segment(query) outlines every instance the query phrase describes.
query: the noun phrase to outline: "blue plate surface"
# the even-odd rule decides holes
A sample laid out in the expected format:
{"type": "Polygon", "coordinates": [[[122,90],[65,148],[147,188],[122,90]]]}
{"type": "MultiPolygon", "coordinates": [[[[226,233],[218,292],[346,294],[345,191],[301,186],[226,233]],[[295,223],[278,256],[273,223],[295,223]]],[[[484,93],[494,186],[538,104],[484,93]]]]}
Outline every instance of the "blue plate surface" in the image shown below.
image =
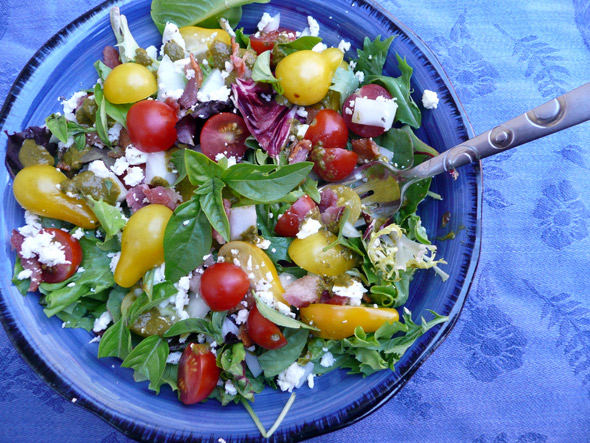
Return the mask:
{"type": "MultiPolygon", "coordinates": [[[[158,397],[147,389],[147,383],[134,383],[131,370],[119,367],[119,360],[96,358],[98,345],[89,343],[93,335],[83,330],[65,330],[57,318],[46,319],[35,295],[21,296],[10,282],[14,259],[8,241],[12,229],[23,224],[23,212],[13,198],[8,174],[3,168],[0,172],[1,199],[0,226],[0,265],[2,269],[0,307],[1,318],[8,335],[30,365],[58,392],[94,412],[135,439],[154,441],[216,441],[221,437],[228,441],[247,441],[259,439],[259,433],[243,408],[234,404],[224,408],[214,401],[192,407],[183,406],[172,392],[165,389],[158,397]]],[[[367,415],[397,393],[452,329],[463,307],[479,256],[481,209],[481,176],[479,164],[463,167],[457,180],[445,175],[434,178],[432,190],[444,197],[442,201],[428,199],[418,209],[431,238],[443,237],[451,230],[458,234],[454,240],[436,241],[440,256],[449,262],[444,268],[451,276],[445,284],[433,272],[420,271],[414,280],[408,307],[417,319],[429,316],[428,309],[450,316],[450,321],[421,338],[399,363],[395,373],[383,372],[364,379],[338,370],[317,378],[315,389],[300,388],[293,406],[272,441],[297,441],[345,426],[367,415]],[[441,217],[447,212],[451,214],[450,226],[441,227],[441,217]]],[[[397,35],[385,71],[387,75],[399,75],[393,51],[405,56],[414,70],[412,85],[418,103],[424,89],[436,90],[441,100],[438,109],[423,112],[423,126],[417,135],[441,152],[472,136],[465,114],[442,68],[426,45],[406,27],[375,4],[364,1],[280,0],[271,4],[246,6],[241,24],[251,33],[263,12],[281,12],[281,25],[293,29],[304,29],[310,10],[321,26],[321,35],[329,45],[337,45],[341,38],[352,43],[351,57],[366,37],[397,35]]],[[[107,19],[110,6],[119,5],[127,16],[134,36],[141,46],[158,43],[159,35],[149,16],[149,0],[127,2],[107,2],[84,15],[54,36],[34,57],[18,78],[0,114],[0,147],[4,156],[6,141],[5,131],[19,131],[28,126],[43,124],[45,116],[59,110],[58,96],[68,97],[76,91],[93,86],[97,76],[92,64],[101,57],[103,46],[116,44],[107,19]]],[[[270,427],[289,395],[267,389],[256,397],[254,408],[266,428],[270,427]]]]}

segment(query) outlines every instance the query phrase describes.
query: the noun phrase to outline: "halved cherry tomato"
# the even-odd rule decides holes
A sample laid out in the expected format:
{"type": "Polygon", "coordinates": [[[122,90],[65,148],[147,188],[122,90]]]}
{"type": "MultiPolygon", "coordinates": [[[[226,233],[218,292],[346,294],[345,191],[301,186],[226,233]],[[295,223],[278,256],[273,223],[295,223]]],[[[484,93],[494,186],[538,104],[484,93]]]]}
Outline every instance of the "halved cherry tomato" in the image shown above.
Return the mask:
{"type": "Polygon", "coordinates": [[[288,343],[278,326],[260,314],[259,311],[255,305],[250,311],[247,322],[247,332],[252,341],[259,346],[266,349],[280,349],[288,343]]]}
{"type": "Polygon", "coordinates": [[[311,141],[314,146],[320,146],[326,148],[345,148],[348,140],[348,130],[345,119],[337,112],[331,109],[323,109],[318,113],[305,134],[305,138],[311,141]]]}
{"type": "Polygon", "coordinates": [[[235,307],[244,297],[249,290],[250,282],[246,273],[239,267],[231,263],[217,263],[207,268],[202,275],[200,285],[201,296],[210,308],[214,311],[224,311],[235,307]]]}
{"type": "Polygon", "coordinates": [[[279,217],[275,226],[275,232],[279,235],[285,237],[295,237],[299,231],[301,224],[308,213],[318,207],[316,204],[308,195],[304,195],[295,202],[292,205],[288,210],[279,217]]]}
{"type": "Polygon", "coordinates": [[[284,36],[285,40],[295,40],[295,32],[289,29],[283,28],[279,28],[278,30],[264,33],[263,31],[258,37],[253,33],[250,37],[250,44],[252,49],[259,55],[268,50],[272,50],[275,44],[279,38],[284,36]]]}
{"type": "Polygon", "coordinates": [[[314,163],[314,171],[323,179],[330,182],[342,180],[350,174],[357,164],[358,156],[355,152],[340,148],[324,148],[318,147],[313,150],[311,154],[311,159],[314,163]]]}
{"type": "Polygon", "coordinates": [[[223,112],[210,117],[206,122],[202,129],[200,137],[201,150],[209,159],[216,161],[217,154],[222,154],[229,158],[233,156],[237,160],[241,160],[246,152],[247,147],[244,142],[250,134],[242,117],[230,112],[223,112]]]}
{"type": "Polygon", "coordinates": [[[185,348],[179,362],[178,369],[178,382],[179,398],[182,403],[187,404],[193,404],[201,401],[207,398],[215,388],[219,379],[220,370],[216,363],[216,356],[211,352],[206,344],[199,344],[191,343],[185,348]]]}
{"type": "Polygon", "coordinates": [[[176,124],[178,120],[176,113],[171,107],[164,103],[154,100],[145,100],[136,103],[129,109],[126,120],[127,122],[127,128],[131,141],[136,148],[146,153],[165,151],[174,145],[177,138],[176,124]]]}
{"type": "Polygon", "coordinates": [[[386,89],[376,84],[369,84],[364,86],[348,97],[344,103],[342,110],[342,115],[344,118],[348,129],[354,133],[364,138],[377,137],[383,134],[387,130],[382,127],[353,123],[352,118],[355,102],[357,97],[361,97],[371,99],[375,99],[378,97],[382,97],[386,99],[391,99],[392,97],[386,89]]]}
{"type": "Polygon", "coordinates": [[[50,267],[42,266],[42,281],[49,283],[59,283],[71,277],[77,270],[82,260],[82,249],[78,240],[73,237],[69,234],[59,229],[51,228],[45,228],[40,232],[46,232],[52,234],[53,238],[52,242],[61,244],[63,248],[66,260],[70,263],[58,264],[50,267]]]}

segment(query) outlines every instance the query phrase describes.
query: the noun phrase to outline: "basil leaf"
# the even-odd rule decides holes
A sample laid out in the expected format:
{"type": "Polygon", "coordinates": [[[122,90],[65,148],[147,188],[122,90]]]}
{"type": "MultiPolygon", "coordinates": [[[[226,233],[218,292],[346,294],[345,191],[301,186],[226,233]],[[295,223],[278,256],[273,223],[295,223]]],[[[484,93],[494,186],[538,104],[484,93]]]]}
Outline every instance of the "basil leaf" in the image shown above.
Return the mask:
{"type": "Polygon", "coordinates": [[[289,193],[305,179],[313,167],[313,163],[309,162],[303,162],[279,167],[272,165],[267,165],[237,164],[226,170],[221,177],[224,182],[237,193],[256,202],[263,203],[267,203],[279,200],[289,193]]]}
{"type": "Polygon", "coordinates": [[[152,0],[151,9],[151,17],[158,29],[162,32],[167,22],[175,23],[179,27],[194,25],[204,21],[219,14],[223,14],[228,9],[251,3],[268,3],[269,0],[203,0],[196,2],[179,2],[175,0],[152,0]]]}
{"type": "Polygon", "coordinates": [[[127,114],[132,104],[114,104],[105,99],[104,103],[106,114],[114,120],[119,123],[126,128],[127,126],[126,120],[127,114]]]}
{"type": "Polygon", "coordinates": [[[91,209],[99,221],[106,234],[105,242],[114,236],[126,226],[127,220],[123,215],[120,209],[105,202],[101,198],[98,202],[91,197],[87,197],[90,203],[91,209]]]}
{"type": "Polygon", "coordinates": [[[221,356],[220,360],[221,368],[225,371],[235,376],[239,377],[243,376],[244,368],[242,362],[244,361],[246,353],[244,347],[243,343],[237,343],[232,346],[224,351],[221,356]]]}
{"type": "Polygon", "coordinates": [[[294,329],[286,329],[284,335],[287,340],[287,344],[282,348],[265,352],[258,357],[260,365],[264,372],[264,376],[268,378],[274,377],[288,368],[293,362],[297,361],[307,342],[309,331],[302,329],[298,330],[294,329]]]}
{"type": "Polygon", "coordinates": [[[164,237],[165,276],[167,280],[175,282],[193,270],[201,264],[205,255],[209,254],[212,242],[211,226],[197,199],[193,199],[181,205],[175,210],[166,227],[164,237]]]}
{"type": "Polygon", "coordinates": [[[109,357],[116,357],[124,360],[132,349],[131,334],[125,323],[124,318],[121,318],[107,329],[104,333],[99,343],[98,358],[109,357]]]}
{"type": "Polygon", "coordinates": [[[96,130],[102,142],[107,146],[111,146],[111,143],[108,138],[108,125],[106,109],[106,100],[102,88],[97,84],[94,89],[95,100],[97,107],[95,122],[96,130]]]}
{"type": "Polygon", "coordinates": [[[110,291],[106,305],[107,309],[111,315],[113,322],[117,322],[122,316],[121,311],[121,307],[123,299],[130,290],[117,286],[110,291]]]}
{"type": "Polygon", "coordinates": [[[316,327],[311,326],[304,323],[295,319],[282,314],[265,304],[258,296],[254,294],[256,305],[261,315],[274,323],[279,326],[294,329],[298,329],[300,328],[318,331],[316,327]]]}
{"type": "Polygon", "coordinates": [[[185,151],[185,167],[190,182],[194,185],[201,185],[216,177],[220,177],[223,173],[223,168],[203,154],[192,150],[186,149],[185,151]]]}
{"type": "Polygon", "coordinates": [[[30,277],[22,280],[17,279],[20,272],[24,270],[19,257],[16,257],[13,274],[12,282],[17,288],[24,297],[28,292],[30,285],[30,277]]]}
{"type": "Polygon", "coordinates": [[[166,365],[166,360],[169,353],[169,347],[167,341],[159,336],[149,336],[136,346],[123,361],[122,366],[134,369],[134,378],[141,380],[149,380],[150,384],[149,388],[155,390],[158,394],[160,386],[158,383],[162,376],[166,365]]]}
{"type": "Polygon", "coordinates": [[[273,74],[270,66],[271,50],[265,51],[256,58],[252,71],[252,80],[259,82],[272,84],[273,87],[277,93],[282,95],[284,91],[279,81],[273,74]]]}
{"type": "Polygon", "coordinates": [[[177,174],[177,178],[173,186],[175,186],[185,179],[187,175],[185,164],[185,149],[179,149],[172,153],[170,160],[173,164],[176,170],[177,174]]]}
{"type": "Polygon", "coordinates": [[[195,193],[200,196],[199,200],[203,211],[212,227],[228,242],[230,239],[230,229],[229,220],[223,202],[222,191],[225,185],[220,179],[214,178],[200,187],[195,193]]]}
{"type": "Polygon", "coordinates": [[[226,316],[226,311],[218,312],[213,313],[211,321],[204,319],[190,318],[174,323],[164,335],[164,337],[170,337],[192,333],[203,334],[210,336],[218,343],[223,343],[222,326],[226,316]]]}
{"type": "Polygon", "coordinates": [[[419,128],[421,124],[421,112],[411,96],[411,88],[410,81],[413,71],[406,61],[396,54],[398,65],[402,75],[397,78],[379,75],[368,75],[366,78],[366,83],[381,83],[396,100],[398,107],[396,112],[395,121],[409,125],[415,128],[419,128]]]}
{"type": "Polygon", "coordinates": [[[112,69],[103,63],[103,62],[99,60],[94,63],[94,66],[100,79],[104,81],[105,81],[107,76],[109,75],[112,70],[112,69]]]}
{"type": "Polygon", "coordinates": [[[240,47],[244,49],[248,49],[250,46],[250,39],[248,35],[244,33],[244,29],[243,27],[241,28],[235,29],[236,38],[236,43],[240,45],[240,47]]]}
{"type": "Polygon", "coordinates": [[[381,75],[387,56],[390,46],[395,36],[392,36],[382,41],[381,38],[381,34],[372,41],[366,36],[363,43],[363,49],[357,49],[358,60],[357,61],[356,70],[364,72],[365,76],[374,75],[381,75]]]}
{"type": "Polygon", "coordinates": [[[394,153],[391,162],[397,169],[407,169],[413,166],[414,160],[414,145],[411,136],[405,131],[396,128],[392,128],[380,137],[378,144],[390,151],[394,153]]]}
{"type": "Polygon", "coordinates": [[[281,43],[277,44],[278,48],[277,49],[285,55],[285,56],[297,51],[304,50],[311,50],[315,46],[322,41],[322,38],[315,36],[304,36],[289,42],[281,43]]]}
{"type": "Polygon", "coordinates": [[[43,283],[40,287],[40,291],[46,295],[45,300],[47,306],[44,310],[45,314],[50,317],[61,311],[71,304],[78,301],[81,297],[88,296],[99,293],[114,286],[114,281],[113,274],[110,268],[110,263],[111,259],[106,251],[103,251],[96,247],[97,239],[92,240],[84,237],[79,240],[82,249],[83,257],[81,265],[86,271],[81,273],[76,273],[68,279],[62,282],[53,284],[43,283]]]}
{"type": "Polygon", "coordinates": [[[238,6],[226,10],[218,14],[196,24],[200,27],[211,29],[216,29],[220,27],[220,19],[225,18],[233,29],[239,24],[242,14],[242,6],[238,6]]]}
{"type": "Polygon", "coordinates": [[[347,98],[358,89],[359,85],[358,77],[354,75],[353,69],[346,70],[338,66],[332,79],[332,84],[329,89],[338,92],[340,95],[340,105],[341,108],[347,98]]]}
{"type": "Polygon", "coordinates": [[[46,126],[51,132],[54,135],[63,143],[67,143],[68,139],[68,126],[67,121],[63,115],[52,114],[45,119],[46,126]]]}
{"type": "Polygon", "coordinates": [[[321,201],[321,196],[320,192],[318,188],[318,182],[308,177],[305,181],[301,186],[302,191],[315,201],[318,205],[321,201]]]}

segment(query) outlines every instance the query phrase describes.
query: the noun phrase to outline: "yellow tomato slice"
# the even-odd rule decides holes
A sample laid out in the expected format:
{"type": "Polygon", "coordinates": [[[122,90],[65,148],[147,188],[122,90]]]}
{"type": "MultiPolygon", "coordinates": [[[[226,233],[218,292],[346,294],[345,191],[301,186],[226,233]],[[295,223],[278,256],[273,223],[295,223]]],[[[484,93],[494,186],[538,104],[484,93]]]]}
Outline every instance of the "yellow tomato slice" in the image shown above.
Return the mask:
{"type": "Polygon", "coordinates": [[[249,277],[252,287],[256,287],[256,283],[264,279],[268,281],[271,285],[270,290],[276,300],[289,305],[283,297],[284,289],[281,283],[276,269],[270,257],[260,248],[250,243],[242,241],[232,241],[222,246],[219,252],[218,256],[223,257],[226,262],[233,263],[241,267],[249,277]]]}
{"type": "Polygon", "coordinates": [[[321,338],[338,340],[352,336],[356,327],[361,326],[366,333],[374,332],[386,322],[394,322],[399,321],[399,315],[396,309],[390,308],[377,308],[362,306],[339,305],[325,304],[312,304],[300,310],[302,321],[321,330],[315,334],[321,338]]]}

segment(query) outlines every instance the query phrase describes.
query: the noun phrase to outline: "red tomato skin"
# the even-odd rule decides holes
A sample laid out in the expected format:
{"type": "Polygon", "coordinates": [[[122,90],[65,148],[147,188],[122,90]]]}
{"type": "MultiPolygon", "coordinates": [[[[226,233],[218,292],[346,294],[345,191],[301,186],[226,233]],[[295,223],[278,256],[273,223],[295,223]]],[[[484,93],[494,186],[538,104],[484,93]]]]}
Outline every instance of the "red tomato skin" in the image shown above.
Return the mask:
{"type": "Polygon", "coordinates": [[[166,104],[155,100],[144,100],[134,104],[129,110],[127,116],[127,128],[129,135],[131,141],[136,148],[147,153],[165,151],[174,145],[177,138],[177,132],[175,126],[178,120],[177,116],[173,108],[166,104]]]}
{"type": "Polygon", "coordinates": [[[277,234],[284,237],[295,237],[299,231],[301,224],[308,213],[318,207],[316,204],[308,195],[304,195],[294,202],[290,208],[278,218],[277,222],[274,229],[277,234]]]}
{"type": "Polygon", "coordinates": [[[201,277],[201,295],[203,299],[213,311],[224,311],[235,307],[244,297],[248,291],[250,286],[250,282],[246,273],[239,267],[231,263],[216,263],[205,270],[201,277]]]}
{"type": "Polygon", "coordinates": [[[357,91],[349,96],[344,103],[342,110],[342,115],[349,130],[354,133],[364,138],[378,137],[387,131],[382,127],[359,124],[351,122],[356,98],[361,97],[371,99],[375,99],[378,97],[383,97],[390,100],[392,97],[386,89],[376,84],[369,84],[362,87],[357,91]]]}
{"type": "Polygon", "coordinates": [[[284,347],[288,342],[276,324],[262,316],[255,305],[250,311],[247,322],[247,333],[251,340],[257,345],[265,349],[273,350],[284,347]]]}
{"type": "Polygon", "coordinates": [[[230,112],[224,112],[211,116],[205,123],[201,131],[200,138],[201,151],[211,160],[216,161],[216,156],[221,153],[228,157],[234,157],[238,162],[242,159],[248,147],[243,143],[250,134],[242,117],[230,112]]]}
{"type": "Polygon", "coordinates": [[[190,343],[183,352],[178,365],[178,382],[179,398],[181,402],[187,405],[196,403],[202,401],[208,397],[216,387],[220,374],[220,370],[216,363],[216,357],[209,349],[207,345],[201,344],[190,343]]]}
{"type": "Polygon", "coordinates": [[[71,236],[70,234],[59,229],[51,228],[45,228],[40,232],[48,232],[54,235],[53,241],[61,244],[64,248],[66,260],[70,262],[69,264],[61,264],[50,267],[43,267],[42,274],[42,278],[43,282],[52,283],[58,283],[64,281],[72,276],[77,270],[82,260],[83,255],[81,246],[77,239],[71,236]]]}
{"type": "Polygon", "coordinates": [[[279,28],[278,30],[266,33],[262,33],[257,37],[253,33],[250,37],[250,44],[252,49],[259,55],[268,50],[272,50],[280,34],[289,35],[291,40],[295,40],[295,32],[289,29],[283,28],[279,28]]]}
{"type": "Polygon", "coordinates": [[[315,117],[305,134],[305,139],[310,140],[313,146],[321,146],[325,148],[345,148],[348,141],[348,128],[345,119],[337,112],[331,109],[322,109],[315,117]]]}
{"type": "Polygon", "coordinates": [[[348,177],[355,167],[358,160],[358,156],[355,152],[340,148],[331,148],[327,149],[321,148],[315,148],[311,154],[311,160],[315,163],[313,170],[323,179],[330,182],[338,181],[348,177]]]}

